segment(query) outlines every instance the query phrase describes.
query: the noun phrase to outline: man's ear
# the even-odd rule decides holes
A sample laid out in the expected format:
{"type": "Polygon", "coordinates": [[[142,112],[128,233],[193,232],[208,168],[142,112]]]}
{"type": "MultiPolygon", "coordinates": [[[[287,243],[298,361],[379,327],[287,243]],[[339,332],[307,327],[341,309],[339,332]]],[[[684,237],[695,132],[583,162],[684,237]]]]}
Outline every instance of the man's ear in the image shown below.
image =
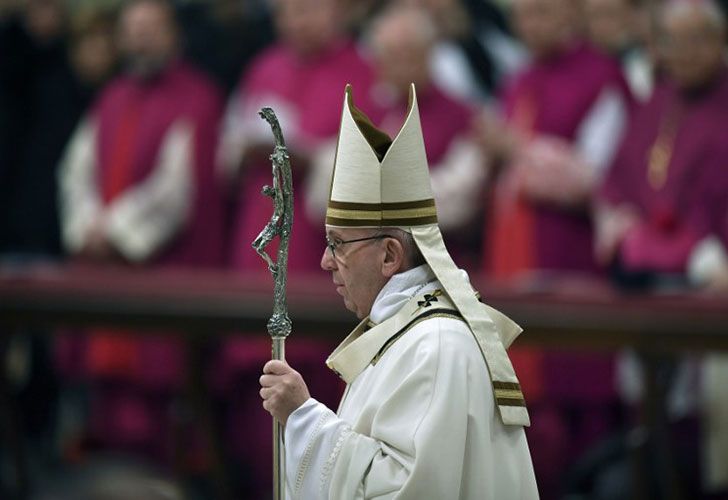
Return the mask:
{"type": "Polygon", "coordinates": [[[397,238],[390,237],[383,240],[385,253],[382,263],[382,273],[387,279],[403,270],[405,263],[405,251],[403,245],[397,238]]]}

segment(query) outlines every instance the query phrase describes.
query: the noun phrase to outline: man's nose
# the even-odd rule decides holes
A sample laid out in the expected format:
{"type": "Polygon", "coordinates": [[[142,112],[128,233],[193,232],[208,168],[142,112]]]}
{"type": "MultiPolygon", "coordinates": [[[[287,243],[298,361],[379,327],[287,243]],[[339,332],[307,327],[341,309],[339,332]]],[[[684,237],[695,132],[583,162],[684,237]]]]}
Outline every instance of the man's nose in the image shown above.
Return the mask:
{"type": "Polygon", "coordinates": [[[331,271],[336,269],[336,262],[329,248],[325,247],[323,251],[323,254],[321,258],[320,265],[323,270],[327,271],[331,271]]]}

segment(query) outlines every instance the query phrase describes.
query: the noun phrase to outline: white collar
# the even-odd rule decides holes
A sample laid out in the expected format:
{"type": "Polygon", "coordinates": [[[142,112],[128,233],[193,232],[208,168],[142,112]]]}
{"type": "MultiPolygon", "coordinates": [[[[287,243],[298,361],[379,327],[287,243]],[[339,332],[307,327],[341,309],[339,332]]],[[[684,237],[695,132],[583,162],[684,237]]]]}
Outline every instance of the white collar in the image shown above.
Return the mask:
{"type": "Polygon", "coordinates": [[[376,324],[381,323],[395,314],[412,297],[419,293],[432,291],[440,287],[439,283],[429,265],[425,264],[392,276],[376,297],[369,316],[370,321],[376,324]]]}

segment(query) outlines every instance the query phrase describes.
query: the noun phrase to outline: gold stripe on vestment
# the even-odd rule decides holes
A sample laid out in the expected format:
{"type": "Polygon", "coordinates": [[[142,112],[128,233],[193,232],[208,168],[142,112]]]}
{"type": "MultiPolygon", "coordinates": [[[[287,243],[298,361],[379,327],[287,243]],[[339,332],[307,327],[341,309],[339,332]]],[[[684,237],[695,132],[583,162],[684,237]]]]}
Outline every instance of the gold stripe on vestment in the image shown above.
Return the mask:
{"type": "Polygon", "coordinates": [[[515,382],[493,381],[492,384],[495,389],[516,390],[521,390],[520,385],[519,383],[515,382]]]}
{"type": "Polygon", "coordinates": [[[448,318],[463,321],[462,317],[458,311],[454,310],[443,310],[433,309],[415,318],[398,332],[388,339],[372,360],[370,364],[375,365],[392,345],[407,332],[422,322],[431,318],[448,318]]]}
{"type": "Polygon", "coordinates": [[[495,393],[496,398],[504,398],[523,399],[523,393],[519,390],[513,390],[495,389],[494,393],[495,393]]]}
{"type": "Polygon", "coordinates": [[[511,398],[496,398],[496,401],[499,406],[510,406],[525,407],[526,405],[525,400],[522,398],[517,399],[511,398]]]}

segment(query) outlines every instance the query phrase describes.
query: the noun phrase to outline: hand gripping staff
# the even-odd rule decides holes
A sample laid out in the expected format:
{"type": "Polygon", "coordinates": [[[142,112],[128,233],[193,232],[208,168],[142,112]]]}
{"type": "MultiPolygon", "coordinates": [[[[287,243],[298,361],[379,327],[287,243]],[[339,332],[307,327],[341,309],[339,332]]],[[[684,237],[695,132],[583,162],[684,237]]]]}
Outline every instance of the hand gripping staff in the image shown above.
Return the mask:
{"type": "MultiPolygon", "coordinates": [[[[275,140],[275,146],[270,158],[272,165],[273,186],[264,186],[262,194],[271,197],[274,203],[274,211],[269,221],[251,245],[267,264],[274,280],[274,302],[273,313],[267,324],[268,332],[272,340],[272,359],[285,360],[285,339],[291,332],[292,324],[287,312],[286,289],[288,253],[293,217],[293,192],[290,159],[277,117],[271,108],[265,107],[258,114],[270,124],[275,140]],[[264,249],[276,236],[280,238],[276,261],[274,262],[264,249]]],[[[285,449],[283,428],[280,422],[273,418],[273,500],[285,500],[285,449]]]]}

